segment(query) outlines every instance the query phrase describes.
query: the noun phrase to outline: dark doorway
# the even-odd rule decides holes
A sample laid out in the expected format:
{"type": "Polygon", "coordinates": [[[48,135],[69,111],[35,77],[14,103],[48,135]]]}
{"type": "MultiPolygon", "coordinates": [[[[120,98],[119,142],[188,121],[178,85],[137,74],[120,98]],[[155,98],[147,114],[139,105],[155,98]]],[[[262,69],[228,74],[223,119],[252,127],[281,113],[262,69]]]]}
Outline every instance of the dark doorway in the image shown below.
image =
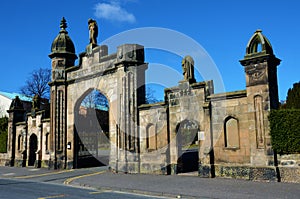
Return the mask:
{"type": "Polygon", "coordinates": [[[177,148],[178,152],[177,169],[177,173],[184,173],[189,172],[198,171],[198,132],[199,128],[197,123],[192,121],[186,120],[184,120],[184,121],[177,125],[176,132],[177,130],[177,148]]]}
{"type": "Polygon", "coordinates": [[[109,111],[108,100],[103,94],[96,90],[93,90],[86,94],[82,101],[77,104],[81,104],[76,107],[75,116],[75,137],[76,141],[75,146],[75,167],[78,168],[104,166],[109,164],[110,145],[109,138],[109,111]]]}
{"type": "Polygon", "coordinates": [[[36,159],[37,143],[37,136],[34,134],[33,133],[30,137],[29,142],[29,155],[28,166],[34,166],[36,159]]]}

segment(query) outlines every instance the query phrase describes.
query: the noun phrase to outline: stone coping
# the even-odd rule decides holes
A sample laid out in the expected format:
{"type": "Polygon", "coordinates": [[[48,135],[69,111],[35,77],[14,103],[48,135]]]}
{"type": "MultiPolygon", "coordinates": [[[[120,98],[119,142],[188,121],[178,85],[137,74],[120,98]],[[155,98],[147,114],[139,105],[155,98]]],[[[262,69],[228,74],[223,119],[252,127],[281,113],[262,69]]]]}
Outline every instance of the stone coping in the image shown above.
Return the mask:
{"type": "Polygon", "coordinates": [[[226,93],[213,94],[207,97],[212,101],[216,101],[220,100],[229,99],[242,98],[247,96],[247,94],[246,90],[239,90],[241,91],[225,92],[226,93]]]}
{"type": "Polygon", "coordinates": [[[138,109],[145,110],[145,109],[149,109],[154,107],[158,107],[156,108],[161,107],[167,106],[166,105],[166,103],[164,102],[157,102],[159,103],[147,104],[143,104],[138,107],[138,109]]]}

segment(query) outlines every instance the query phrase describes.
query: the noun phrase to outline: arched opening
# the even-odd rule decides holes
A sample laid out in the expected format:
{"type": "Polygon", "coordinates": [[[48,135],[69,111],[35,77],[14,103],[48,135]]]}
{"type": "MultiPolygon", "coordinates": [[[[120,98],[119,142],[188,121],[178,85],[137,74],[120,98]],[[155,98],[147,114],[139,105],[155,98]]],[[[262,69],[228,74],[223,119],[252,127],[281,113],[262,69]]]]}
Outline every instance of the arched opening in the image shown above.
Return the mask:
{"type": "Polygon", "coordinates": [[[107,99],[102,93],[95,89],[91,89],[84,94],[75,107],[75,155],[75,168],[91,167],[108,165],[109,163],[110,146],[109,135],[109,104],[107,99]]]}
{"type": "Polygon", "coordinates": [[[257,45],[257,52],[262,52],[263,48],[262,50],[262,44],[259,42],[257,45]]]}
{"type": "Polygon", "coordinates": [[[29,139],[29,153],[28,166],[34,166],[36,159],[36,157],[37,145],[38,147],[37,142],[37,136],[34,134],[32,134],[29,139]]]}
{"type": "Polygon", "coordinates": [[[178,152],[177,169],[177,173],[182,173],[196,171],[198,170],[198,136],[199,126],[196,122],[188,120],[183,121],[177,125],[176,129],[177,135],[177,148],[178,152]]]}
{"type": "Polygon", "coordinates": [[[256,38],[256,39],[252,41],[250,49],[250,53],[252,54],[255,53],[259,53],[263,51],[263,46],[261,40],[258,38],[256,38]]]}

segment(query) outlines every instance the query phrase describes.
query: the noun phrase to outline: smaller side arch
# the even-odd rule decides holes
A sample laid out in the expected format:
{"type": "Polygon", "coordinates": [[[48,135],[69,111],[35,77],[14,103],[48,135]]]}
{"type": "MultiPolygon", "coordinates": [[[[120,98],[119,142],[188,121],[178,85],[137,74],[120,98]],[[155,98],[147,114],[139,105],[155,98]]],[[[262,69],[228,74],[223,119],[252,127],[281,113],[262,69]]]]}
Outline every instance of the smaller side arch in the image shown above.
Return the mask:
{"type": "Polygon", "coordinates": [[[36,135],[35,134],[31,134],[30,138],[29,139],[29,153],[28,166],[33,166],[35,165],[36,157],[36,153],[38,146],[38,139],[36,135]]]}
{"type": "Polygon", "coordinates": [[[177,164],[176,173],[180,173],[196,171],[198,170],[199,150],[198,144],[196,144],[198,139],[198,132],[200,128],[200,126],[198,122],[194,120],[190,120],[186,119],[177,124],[176,128],[177,160],[177,164]]]}

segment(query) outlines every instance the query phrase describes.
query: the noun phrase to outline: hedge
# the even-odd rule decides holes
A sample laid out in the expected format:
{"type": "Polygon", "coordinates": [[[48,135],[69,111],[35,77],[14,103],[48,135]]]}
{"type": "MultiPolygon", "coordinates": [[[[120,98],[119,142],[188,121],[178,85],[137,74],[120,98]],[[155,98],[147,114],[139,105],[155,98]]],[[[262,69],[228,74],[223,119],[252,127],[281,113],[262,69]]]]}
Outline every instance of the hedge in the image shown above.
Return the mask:
{"type": "Polygon", "coordinates": [[[281,154],[285,154],[300,153],[300,109],[286,109],[282,110],[275,110],[271,111],[269,118],[270,123],[270,127],[271,141],[273,149],[277,151],[277,153],[281,154]]]}
{"type": "Polygon", "coordinates": [[[7,151],[7,136],[8,132],[7,134],[8,122],[8,118],[6,117],[2,117],[4,118],[0,118],[0,153],[6,153],[7,151]]]}

